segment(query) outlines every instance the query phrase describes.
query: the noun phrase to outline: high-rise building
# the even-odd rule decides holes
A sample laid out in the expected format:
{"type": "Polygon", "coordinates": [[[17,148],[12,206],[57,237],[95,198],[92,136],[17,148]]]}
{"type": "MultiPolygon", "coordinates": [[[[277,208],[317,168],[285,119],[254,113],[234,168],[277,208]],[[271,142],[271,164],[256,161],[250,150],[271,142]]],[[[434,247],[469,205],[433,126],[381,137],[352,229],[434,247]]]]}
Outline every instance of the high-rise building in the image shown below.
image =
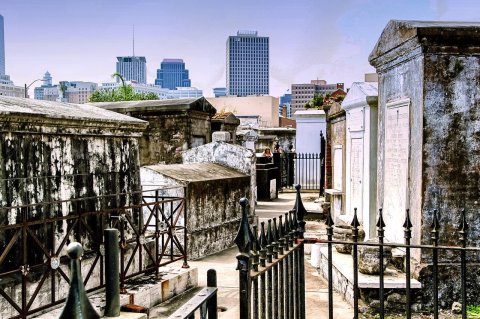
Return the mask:
{"type": "Polygon", "coordinates": [[[238,31],[236,36],[229,36],[226,45],[226,83],[228,94],[236,96],[265,95],[269,95],[269,37],[259,37],[257,31],[238,31]]]}
{"type": "Polygon", "coordinates": [[[292,113],[296,112],[295,111],[304,109],[306,103],[310,102],[313,98],[315,93],[324,95],[332,93],[339,89],[344,89],[344,83],[329,84],[324,80],[312,80],[310,84],[292,84],[291,91],[291,101],[292,113]]]}
{"type": "Polygon", "coordinates": [[[292,116],[291,112],[291,108],[292,94],[287,93],[282,96],[280,96],[279,113],[280,116],[283,116],[284,112],[284,107],[286,110],[286,117],[291,118],[292,116]]]}
{"type": "Polygon", "coordinates": [[[185,67],[185,62],[181,59],[165,59],[161,62],[160,69],[157,69],[157,77],[155,81],[155,85],[159,85],[163,88],[167,88],[174,91],[177,87],[191,87],[191,81],[189,78],[189,71],[185,67]]]}
{"type": "Polygon", "coordinates": [[[6,74],[5,65],[5,54],[4,31],[4,20],[2,15],[0,15],[0,95],[18,97],[25,97],[25,90],[23,86],[17,86],[11,81],[10,76],[6,74]]]}
{"type": "MultiPolygon", "coordinates": [[[[146,58],[139,56],[126,56],[124,57],[117,57],[116,70],[119,74],[121,74],[125,81],[135,81],[139,83],[147,83],[146,74],[146,58]]],[[[117,79],[117,82],[121,80],[117,79]]]]}
{"type": "Polygon", "coordinates": [[[5,54],[4,35],[4,20],[2,15],[0,15],[0,75],[4,75],[6,74],[5,65],[5,54]]]}

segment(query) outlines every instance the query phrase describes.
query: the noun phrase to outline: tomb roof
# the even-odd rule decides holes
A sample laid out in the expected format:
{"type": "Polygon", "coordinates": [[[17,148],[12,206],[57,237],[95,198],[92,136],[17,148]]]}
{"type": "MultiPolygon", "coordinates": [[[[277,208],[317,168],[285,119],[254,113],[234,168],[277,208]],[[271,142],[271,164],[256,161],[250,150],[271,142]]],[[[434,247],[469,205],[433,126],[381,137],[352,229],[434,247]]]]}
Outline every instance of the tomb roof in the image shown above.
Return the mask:
{"type": "Polygon", "coordinates": [[[144,167],[171,178],[186,183],[233,178],[238,178],[249,177],[245,174],[228,167],[215,163],[192,163],[190,164],[176,164],[166,165],[162,164],[146,166],[144,167]]]}
{"type": "Polygon", "coordinates": [[[374,48],[369,56],[369,60],[372,65],[376,65],[375,60],[381,56],[400,47],[407,42],[414,47],[423,46],[427,47],[432,46],[440,50],[444,50],[443,46],[455,46],[457,51],[459,46],[467,48],[471,46],[479,47],[480,35],[480,22],[435,21],[417,21],[395,20],[390,20],[380,36],[374,48]]]}
{"type": "Polygon", "coordinates": [[[0,96],[0,116],[10,120],[13,115],[19,116],[26,120],[30,120],[42,118],[46,120],[59,120],[85,121],[98,123],[101,122],[117,125],[121,123],[138,125],[146,128],[147,122],[128,116],[86,104],[78,104],[50,101],[36,100],[30,99],[4,96],[0,96]]]}
{"type": "Polygon", "coordinates": [[[121,113],[129,113],[133,112],[138,113],[165,112],[179,112],[192,110],[206,112],[212,115],[216,114],[216,110],[211,103],[206,100],[203,96],[199,98],[169,99],[161,100],[126,101],[116,102],[107,102],[91,103],[91,105],[97,106],[109,110],[121,113]]]}

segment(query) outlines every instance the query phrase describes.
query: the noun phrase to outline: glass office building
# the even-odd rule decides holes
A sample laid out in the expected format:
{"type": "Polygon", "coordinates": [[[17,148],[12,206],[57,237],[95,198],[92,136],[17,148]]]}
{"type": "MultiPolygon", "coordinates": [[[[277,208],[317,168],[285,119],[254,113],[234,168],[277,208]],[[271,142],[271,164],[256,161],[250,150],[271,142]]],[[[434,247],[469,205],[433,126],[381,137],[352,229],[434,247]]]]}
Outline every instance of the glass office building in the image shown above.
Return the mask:
{"type": "MultiPolygon", "coordinates": [[[[125,57],[117,57],[116,72],[122,75],[125,81],[134,81],[138,83],[146,84],[146,58],[138,56],[129,56],[125,57]]],[[[117,79],[117,82],[121,80],[117,79]]]]}
{"type": "Polygon", "coordinates": [[[191,87],[191,81],[189,78],[189,71],[185,67],[185,62],[181,59],[164,59],[161,63],[160,69],[157,69],[157,77],[155,81],[155,85],[159,85],[163,88],[167,88],[174,91],[177,87],[191,87]]]}
{"type": "Polygon", "coordinates": [[[226,83],[228,94],[236,96],[265,95],[269,95],[269,37],[259,37],[257,31],[238,31],[236,36],[229,36],[226,45],[226,83]]]}

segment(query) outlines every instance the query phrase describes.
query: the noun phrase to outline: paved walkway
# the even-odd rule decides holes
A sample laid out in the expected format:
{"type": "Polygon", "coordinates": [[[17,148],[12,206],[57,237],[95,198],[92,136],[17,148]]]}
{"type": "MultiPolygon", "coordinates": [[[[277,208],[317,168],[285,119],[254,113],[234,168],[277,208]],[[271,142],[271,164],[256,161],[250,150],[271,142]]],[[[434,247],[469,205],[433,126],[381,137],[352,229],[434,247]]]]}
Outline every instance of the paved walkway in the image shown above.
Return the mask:
{"type": "MultiPolygon", "coordinates": [[[[214,268],[217,272],[217,279],[219,288],[218,297],[218,306],[227,309],[223,312],[219,313],[219,319],[234,319],[239,318],[238,299],[238,272],[236,269],[237,263],[235,257],[238,251],[235,247],[217,254],[209,256],[199,260],[189,262],[191,266],[198,267],[199,285],[206,286],[207,270],[214,268]]],[[[328,317],[328,293],[326,281],[318,275],[317,270],[310,266],[310,256],[306,255],[305,265],[306,283],[306,311],[307,319],[322,318],[328,317]]],[[[259,202],[256,208],[256,212],[261,222],[277,216],[293,208],[295,200],[295,193],[280,193],[277,200],[269,202],[259,202]]],[[[353,317],[353,310],[338,294],[334,294],[334,317],[340,319],[349,319],[353,317]]],[[[316,195],[312,193],[306,193],[301,195],[305,206],[308,211],[320,210],[318,203],[313,203],[316,195]]],[[[320,222],[316,221],[308,221],[306,226],[307,232],[320,233],[323,228],[320,222]]]]}

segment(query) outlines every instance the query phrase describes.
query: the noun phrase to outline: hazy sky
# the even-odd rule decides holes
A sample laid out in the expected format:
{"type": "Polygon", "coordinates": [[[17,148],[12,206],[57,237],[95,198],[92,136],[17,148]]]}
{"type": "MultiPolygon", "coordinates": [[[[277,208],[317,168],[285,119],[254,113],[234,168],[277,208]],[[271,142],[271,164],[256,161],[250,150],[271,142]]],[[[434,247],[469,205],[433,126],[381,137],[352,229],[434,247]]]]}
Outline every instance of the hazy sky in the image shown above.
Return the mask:
{"type": "Polygon", "coordinates": [[[190,73],[192,85],[204,90],[205,96],[212,96],[212,87],[225,86],[225,48],[227,36],[236,34],[237,30],[257,30],[261,36],[270,36],[270,95],[280,96],[294,83],[307,83],[312,79],[326,79],[329,83],[344,82],[348,88],[353,81],[363,81],[363,74],[375,70],[368,64],[368,56],[389,19],[480,21],[480,0],[295,0],[80,0],[0,0],[0,11],[5,21],[6,72],[18,86],[42,77],[47,69],[52,75],[54,83],[63,80],[92,81],[96,82],[111,81],[111,75],[115,70],[116,56],[132,55],[132,25],[135,25],[135,54],[147,58],[147,81],[153,84],[159,64],[163,58],[183,58],[190,73]]]}

